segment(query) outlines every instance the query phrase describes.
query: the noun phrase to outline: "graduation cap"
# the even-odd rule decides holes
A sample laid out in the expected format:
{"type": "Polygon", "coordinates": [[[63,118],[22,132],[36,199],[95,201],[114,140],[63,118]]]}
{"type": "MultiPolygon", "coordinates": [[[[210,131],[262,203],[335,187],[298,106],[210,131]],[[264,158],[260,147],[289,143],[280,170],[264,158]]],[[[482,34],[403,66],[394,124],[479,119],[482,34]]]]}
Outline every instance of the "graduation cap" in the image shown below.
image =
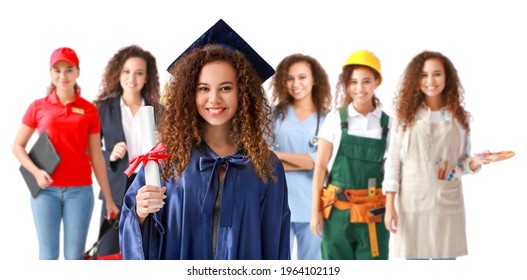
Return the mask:
{"type": "Polygon", "coordinates": [[[196,48],[204,46],[208,44],[216,44],[231,50],[237,50],[243,53],[257,72],[263,83],[265,81],[275,73],[274,69],[241,37],[226,23],[221,19],[210,28],[194,42],[177,58],[170,65],[167,69],[170,73],[176,63],[180,58],[196,48]]]}

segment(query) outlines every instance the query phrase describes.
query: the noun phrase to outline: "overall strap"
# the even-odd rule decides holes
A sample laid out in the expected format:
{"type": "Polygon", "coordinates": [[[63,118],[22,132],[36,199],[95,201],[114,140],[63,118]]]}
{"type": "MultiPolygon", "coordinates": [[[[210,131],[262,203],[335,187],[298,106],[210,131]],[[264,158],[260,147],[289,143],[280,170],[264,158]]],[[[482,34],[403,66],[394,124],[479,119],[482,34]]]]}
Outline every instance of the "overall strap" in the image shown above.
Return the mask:
{"type": "Polygon", "coordinates": [[[386,138],[389,132],[389,117],[383,110],[381,118],[382,136],[382,138],[386,138]]]}
{"type": "Polygon", "coordinates": [[[347,107],[345,106],[343,106],[339,109],[341,121],[341,125],[342,135],[347,135],[348,133],[348,129],[347,112],[347,107]]]}
{"type": "MultiPolygon", "coordinates": [[[[383,110],[382,112],[381,120],[382,134],[382,139],[386,139],[389,132],[389,117],[383,110]]],[[[384,168],[384,164],[386,160],[386,157],[383,157],[380,173],[384,176],[385,172],[384,168]]]]}

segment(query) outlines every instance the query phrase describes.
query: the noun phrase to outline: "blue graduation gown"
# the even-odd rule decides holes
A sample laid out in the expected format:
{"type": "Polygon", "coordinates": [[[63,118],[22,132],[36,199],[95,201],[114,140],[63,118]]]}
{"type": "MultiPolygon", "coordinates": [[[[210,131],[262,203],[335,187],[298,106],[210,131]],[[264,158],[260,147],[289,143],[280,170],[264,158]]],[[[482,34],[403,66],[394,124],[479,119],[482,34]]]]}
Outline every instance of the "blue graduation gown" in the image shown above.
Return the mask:
{"type": "Polygon", "coordinates": [[[289,238],[290,214],[287,197],[287,189],[283,165],[273,153],[273,173],[277,180],[269,179],[265,184],[257,175],[250,159],[244,159],[240,153],[220,158],[205,144],[193,150],[187,168],[178,179],[170,179],[165,182],[166,194],[165,204],[159,212],[149,215],[140,228],[135,210],[137,190],[145,184],[144,169],[140,170],[125,196],[120,221],[120,242],[123,259],[182,259],[187,260],[216,259],[223,260],[290,259],[289,238]],[[223,188],[215,256],[212,255],[213,210],[219,187],[218,174],[222,163],[226,163],[226,171],[223,188]]]}

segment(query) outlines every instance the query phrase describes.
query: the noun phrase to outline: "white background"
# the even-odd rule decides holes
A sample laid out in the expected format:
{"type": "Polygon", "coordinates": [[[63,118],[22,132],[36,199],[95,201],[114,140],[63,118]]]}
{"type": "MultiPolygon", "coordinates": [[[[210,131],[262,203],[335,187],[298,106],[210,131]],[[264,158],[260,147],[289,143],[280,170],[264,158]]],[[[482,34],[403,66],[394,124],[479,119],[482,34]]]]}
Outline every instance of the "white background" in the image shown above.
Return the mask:
{"type": "MultiPolygon", "coordinates": [[[[341,265],[341,275],[329,279],[340,279],[342,275],[378,278],[430,278],[488,276],[493,278],[524,274],[526,245],[524,228],[526,188],[522,165],[525,161],[525,117],[524,110],[527,56],[525,38],[526,14],[519,1],[389,1],[278,1],[211,1],[125,0],[95,1],[27,0],[23,1],[3,1],[0,5],[0,78],[4,103],[0,111],[3,130],[0,142],[3,176],[1,239],[2,245],[1,266],[17,273],[53,277],[83,278],[129,276],[171,275],[185,278],[186,268],[205,265],[279,268],[286,265],[341,265]],[[136,43],[156,56],[162,85],[165,80],[165,69],[185,48],[221,17],[274,67],[285,56],[298,52],[318,58],[331,77],[333,88],[342,65],[349,54],[359,49],[369,49],[379,57],[382,65],[383,83],[376,92],[388,114],[392,113],[392,98],[403,69],[413,56],[424,50],[440,51],[452,60],[458,71],[465,90],[466,109],[472,113],[472,152],[510,150],[516,151],[516,156],[506,161],[485,166],[479,174],[464,177],[469,255],[454,262],[414,262],[397,260],[385,262],[275,262],[230,262],[226,263],[194,262],[39,262],[37,240],[29,203],[29,193],[18,170],[19,164],[10,149],[27,106],[35,99],[43,97],[49,81],[49,56],[56,47],[68,46],[76,50],[80,59],[82,96],[89,100],[95,99],[103,69],[109,59],[119,48],[136,43]]],[[[96,241],[101,201],[96,200],[87,246],[96,241]]],[[[273,280],[287,277],[275,275],[273,280]]]]}

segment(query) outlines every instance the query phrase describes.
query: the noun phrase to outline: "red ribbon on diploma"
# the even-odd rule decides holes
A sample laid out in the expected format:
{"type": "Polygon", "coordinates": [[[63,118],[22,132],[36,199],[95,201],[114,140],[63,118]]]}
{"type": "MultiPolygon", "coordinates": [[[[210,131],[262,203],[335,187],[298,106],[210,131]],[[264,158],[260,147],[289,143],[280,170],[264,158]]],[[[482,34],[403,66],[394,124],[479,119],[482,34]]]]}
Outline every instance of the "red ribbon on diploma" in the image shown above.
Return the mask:
{"type": "Polygon", "coordinates": [[[158,142],[147,154],[137,155],[131,158],[129,162],[129,167],[123,172],[129,177],[139,165],[141,163],[143,163],[143,166],[146,166],[147,162],[151,160],[155,161],[155,163],[159,165],[159,160],[164,159],[168,159],[170,154],[165,153],[166,147],[162,142],[158,142]]]}

